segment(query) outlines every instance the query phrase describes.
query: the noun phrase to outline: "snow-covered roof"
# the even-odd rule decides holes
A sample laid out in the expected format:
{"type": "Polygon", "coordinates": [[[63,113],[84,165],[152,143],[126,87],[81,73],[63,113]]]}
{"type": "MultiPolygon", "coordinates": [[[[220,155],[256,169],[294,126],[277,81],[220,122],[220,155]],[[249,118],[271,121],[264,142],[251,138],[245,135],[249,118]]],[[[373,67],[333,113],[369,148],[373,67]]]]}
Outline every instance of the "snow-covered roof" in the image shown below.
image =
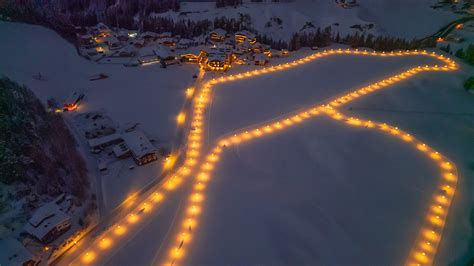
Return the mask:
{"type": "Polygon", "coordinates": [[[123,139],[129,149],[136,158],[140,158],[147,154],[156,152],[156,148],[152,145],[148,138],[145,136],[143,132],[139,131],[132,131],[123,134],[123,139]]]}
{"type": "Polygon", "coordinates": [[[200,43],[204,43],[206,39],[206,36],[205,35],[201,35],[193,38],[195,42],[200,43]]]}
{"type": "Polygon", "coordinates": [[[224,61],[226,59],[226,55],[225,53],[215,52],[213,53],[209,53],[208,57],[209,61],[224,61]]]}
{"type": "Polygon", "coordinates": [[[163,58],[174,57],[174,55],[171,51],[164,49],[157,49],[156,48],[155,53],[158,57],[163,58]]]}
{"type": "Polygon", "coordinates": [[[242,31],[236,32],[236,35],[238,35],[238,34],[246,36],[246,37],[251,39],[256,37],[255,36],[253,33],[252,33],[246,30],[244,30],[242,31]]]}
{"type": "Polygon", "coordinates": [[[226,35],[226,31],[224,29],[218,28],[213,30],[209,33],[211,34],[215,33],[216,34],[219,36],[224,36],[226,35]]]}
{"type": "Polygon", "coordinates": [[[165,38],[170,37],[172,36],[171,32],[162,32],[164,33],[159,33],[158,36],[158,38],[165,38]]]}
{"type": "Polygon", "coordinates": [[[126,46],[122,48],[121,51],[121,52],[125,52],[130,53],[134,52],[137,50],[132,46],[126,46]]]}
{"type": "Polygon", "coordinates": [[[148,32],[144,32],[140,34],[140,37],[143,38],[153,38],[157,36],[157,34],[156,33],[147,31],[148,32]]]}
{"type": "Polygon", "coordinates": [[[17,240],[13,238],[9,238],[0,240],[0,265],[24,265],[24,263],[34,259],[33,255],[17,240]]]}
{"type": "Polygon", "coordinates": [[[117,157],[120,157],[126,154],[130,151],[126,144],[123,142],[114,146],[112,149],[114,153],[117,157]]]}
{"type": "Polygon", "coordinates": [[[197,47],[192,47],[188,48],[181,53],[181,55],[188,54],[193,54],[197,56],[198,55],[201,53],[202,49],[201,49],[197,47]]]}
{"type": "Polygon", "coordinates": [[[170,42],[175,42],[175,39],[171,37],[165,37],[158,40],[159,43],[170,42]]]}
{"type": "Polygon", "coordinates": [[[88,143],[91,148],[94,148],[102,145],[106,145],[112,142],[117,141],[121,139],[121,135],[119,133],[116,133],[97,138],[90,139],[89,138],[88,143]]]}
{"type": "Polygon", "coordinates": [[[194,40],[185,38],[183,38],[179,40],[178,44],[183,45],[190,45],[194,44],[194,40]]]}
{"type": "Polygon", "coordinates": [[[120,41],[114,36],[109,36],[105,38],[105,41],[109,43],[116,43],[120,41]]]}
{"type": "Polygon", "coordinates": [[[57,225],[62,223],[70,219],[70,217],[62,211],[60,210],[60,206],[53,201],[45,204],[36,210],[32,216],[25,225],[24,230],[39,239],[41,239],[47,235],[57,225]]]}
{"type": "Polygon", "coordinates": [[[151,46],[147,46],[140,48],[138,51],[139,56],[144,56],[155,55],[155,50],[157,49],[151,46]]]}

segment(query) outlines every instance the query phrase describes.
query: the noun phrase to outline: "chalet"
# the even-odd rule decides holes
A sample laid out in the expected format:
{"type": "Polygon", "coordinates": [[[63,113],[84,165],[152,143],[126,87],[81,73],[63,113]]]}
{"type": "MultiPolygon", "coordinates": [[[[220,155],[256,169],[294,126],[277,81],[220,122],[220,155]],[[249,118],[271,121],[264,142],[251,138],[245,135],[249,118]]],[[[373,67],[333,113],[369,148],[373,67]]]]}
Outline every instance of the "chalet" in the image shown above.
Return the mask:
{"type": "Polygon", "coordinates": [[[132,131],[123,134],[122,136],[125,144],[129,149],[131,154],[137,165],[142,165],[154,161],[158,159],[155,147],[151,143],[145,135],[140,131],[132,131]]]}
{"type": "Polygon", "coordinates": [[[263,54],[257,54],[256,56],[255,54],[254,63],[255,65],[266,66],[264,65],[268,64],[268,58],[263,54]]]}
{"type": "Polygon", "coordinates": [[[172,51],[169,47],[163,46],[158,46],[154,51],[155,55],[158,56],[159,60],[164,64],[169,65],[179,63],[178,57],[172,51]]]}
{"type": "Polygon", "coordinates": [[[144,39],[146,41],[152,41],[156,39],[157,38],[157,34],[153,32],[144,32],[139,35],[139,38],[144,39]]]}
{"type": "Polygon", "coordinates": [[[253,33],[246,31],[240,31],[236,33],[235,34],[235,43],[242,43],[246,41],[251,44],[253,44],[257,41],[255,36],[253,33]]]}
{"type": "Polygon", "coordinates": [[[61,210],[60,206],[56,202],[52,201],[43,205],[35,211],[24,227],[24,229],[27,233],[35,238],[41,242],[45,244],[49,243],[55,239],[68,230],[71,226],[71,220],[69,216],[61,210]]]}
{"type": "Polygon", "coordinates": [[[127,46],[125,47],[120,50],[118,55],[121,57],[134,57],[136,54],[136,52],[134,48],[130,46],[127,46]]]}
{"type": "Polygon", "coordinates": [[[222,29],[218,28],[219,29],[214,29],[214,30],[210,32],[209,37],[210,40],[216,42],[220,42],[225,40],[226,36],[226,31],[222,29]]]}
{"type": "Polygon", "coordinates": [[[121,134],[117,133],[115,133],[113,134],[107,135],[102,137],[90,139],[88,141],[89,147],[92,149],[103,148],[111,145],[120,143],[122,141],[121,134]]]}
{"type": "Polygon", "coordinates": [[[264,49],[264,47],[258,42],[254,43],[251,47],[251,51],[254,53],[262,53],[264,49]]]}
{"type": "Polygon", "coordinates": [[[98,138],[91,139],[88,141],[91,149],[102,148],[116,144],[118,144],[111,148],[113,152],[117,158],[125,158],[131,155],[135,161],[138,165],[142,165],[158,159],[156,149],[151,143],[147,137],[145,136],[143,132],[134,130],[129,132],[121,133],[116,133],[106,136],[98,138]]]}
{"type": "Polygon", "coordinates": [[[94,35],[98,36],[99,37],[105,37],[110,36],[112,31],[111,32],[110,28],[103,23],[98,23],[94,28],[93,26],[93,31],[94,35]]]}
{"type": "Polygon", "coordinates": [[[202,50],[194,48],[195,49],[190,49],[186,50],[186,52],[180,55],[180,58],[181,62],[194,63],[198,63],[202,60],[205,55],[206,57],[206,53],[202,50]]]}
{"type": "Polygon", "coordinates": [[[162,38],[158,39],[158,43],[165,46],[171,47],[176,46],[176,42],[174,38],[170,37],[165,37],[167,38],[162,38]]]}
{"type": "Polygon", "coordinates": [[[17,239],[11,238],[7,238],[0,241],[0,250],[3,252],[0,252],[0,265],[13,265],[32,266],[39,265],[40,259],[35,256],[26,249],[17,239]]]}
{"type": "Polygon", "coordinates": [[[128,41],[130,37],[129,36],[127,31],[121,30],[123,31],[118,32],[118,35],[117,33],[116,38],[120,41],[124,42],[128,41]]]}
{"type": "Polygon", "coordinates": [[[135,46],[137,48],[141,48],[145,46],[145,40],[143,39],[137,39],[132,42],[133,46],[135,46]]]}
{"type": "Polygon", "coordinates": [[[194,44],[195,46],[200,45],[205,45],[206,43],[206,37],[205,35],[201,35],[193,38],[194,42],[194,44]]]}
{"type": "Polygon", "coordinates": [[[110,50],[114,50],[119,49],[122,47],[122,43],[114,36],[109,36],[105,38],[105,42],[108,46],[110,50]]]}
{"type": "Polygon", "coordinates": [[[183,38],[177,42],[176,47],[178,49],[186,49],[195,45],[195,43],[193,39],[189,39],[183,38]]]}
{"type": "Polygon", "coordinates": [[[121,142],[113,147],[112,150],[115,156],[120,159],[123,159],[129,156],[130,156],[130,150],[127,146],[125,142],[121,142]]]}
{"type": "Polygon", "coordinates": [[[140,64],[145,65],[157,63],[159,63],[159,58],[155,52],[155,49],[151,47],[144,47],[139,50],[139,55],[138,60],[140,64]]]}
{"type": "Polygon", "coordinates": [[[161,39],[162,38],[171,38],[172,36],[171,32],[165,32],[157,34],[157,38],[161,39]]]}
{"type": "Polygon", "coordinates": [[[241,55],[250,52],[252,47],[250,43],[246,42],[244,42],[236,44],[234,51],[234,53],[241,55]]]}
{"type": "Polygon", "coordinates": [[[220,52],[212,52],[214,53],[209,53],[206,60],[204,61],[204,65],[205,69],[213,71],[227,71],[230,67],[230,60],[229,56],[224,53],[220,52]]]}

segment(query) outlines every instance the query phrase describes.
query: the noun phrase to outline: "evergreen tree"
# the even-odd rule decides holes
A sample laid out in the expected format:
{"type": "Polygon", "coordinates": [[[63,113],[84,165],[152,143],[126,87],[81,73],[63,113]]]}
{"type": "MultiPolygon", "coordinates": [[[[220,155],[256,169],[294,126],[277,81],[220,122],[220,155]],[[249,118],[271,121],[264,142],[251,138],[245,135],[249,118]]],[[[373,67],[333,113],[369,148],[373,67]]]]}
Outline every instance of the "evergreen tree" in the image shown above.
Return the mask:
{"type": "Polygon", "coordinates": [[[455,54],[455,56],[459,58],[464,59],[465,54],[462,48],[461,48],[457,50],[455,54]]]}

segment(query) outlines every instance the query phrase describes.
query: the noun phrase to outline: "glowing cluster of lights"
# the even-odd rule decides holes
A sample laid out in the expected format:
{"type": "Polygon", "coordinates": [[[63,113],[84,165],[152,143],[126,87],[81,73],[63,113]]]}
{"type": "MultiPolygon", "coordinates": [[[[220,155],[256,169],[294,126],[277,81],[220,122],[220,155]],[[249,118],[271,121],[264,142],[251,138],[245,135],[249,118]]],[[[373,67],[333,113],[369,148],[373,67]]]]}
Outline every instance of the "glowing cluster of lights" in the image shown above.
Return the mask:
{"type": "Polygon", "coordinates": [[[183,259],[187,245],[191,242],[191,238],[198,225],[198,220],[203,208],[202,202],[205,197],[204,192],[212,176],[212,172],[221,157],[222,150],[227,147],[284,130],[284,129],[301,123],[320,114],[327,115],[336,120],[344,122],[351,126],[364,127],[371,129],[377,129],[389,135],[411,144],[434,160],[440,165],[442,181],[433,198],[433,202],[417,242],[409,258],[409,264],[413,262],[424,264],[431,262],[437,248],[446,219],[450,203],[454,194],[457,178],[454,164],[439,153],[400,129],[386,124],[352,117],[347,117],[334,108],[362,96],[402,81],[419,73],[429,71],[452,71],[458,68],[457,64],[450,59],[438,54],[425,51],[411,51],[383,53],[354,50],[338,50],[326,51],[314,54],[299,60],[276,66],[211,80],[207,86],[241,79],[282,70],[300,65],[321,57],[334,54],[358,54],[376,56],[392,56],[425,55],[437,58],[446,64],[442,66],[419,66],[365,87],[348,93],[333,100],[324,105],[314,106],[273,121],[267,122],[256,127],[232,134],[220,139],[215,146],[205,158],[199,167],[199,171],[195,176],[194,186],[189,198],[189,205],[182,221],[182,229],[176,237],[165,262],[166,265],[176,265],[183,259]],[[430,232],[426,236],[425,232],[430,232]]]}
{"type": "MultiPolygon", "coordinates": [[[[185,252],[198,225],[199,217],[202,211],[206,188],[212,176],[212,172],[221,157],[224,148],[267,135],[278,132],[321,114],[327,115],[336,120],[343,121],[350,125],[378,129],[402,140],[412,144],[438,162],[443,170],[442,176],[444,181],[436,194],[426,221],[410,259],[417,263],[424,264],[431,262],[440,239],[451,200],[453,196],[457,178],[454,164],[448,161],[445,157],[401,130],[383,123],[379,123],[345,116],[337,111],[336,107],[362,96],[402,81],[419,73],[429,71],[452,71],[458,68],[457,64],[450,59],[438,54],[425,51],[377,52],[362,50],[352,50],[332,49],[316,53],[295,61],[265,68],[213,79],[203,84],[201,89],[194,99],[193,113],[190,121],[186,123],[186,117],[184,113],[180,113],[177,118],[177,124],[189,123],[190,131],[188,136],[186,154],[184,163],[176,172],[165,179],[165,183],[140,204],[126,217],[97,239],[81,257],[81,264],[89,264],[94,262],[100,252],[108,249],[158,203],[162,202],[165,198],[166,193],[174,190],[183,182],[183,178],[197,169],[192,190],[188,200],[188,205],[181,224],[182,228],[174,239],[165,264],[176,265],[184,258],[185,252]],[[291,114],[277,120],[269,121],[254,128],[235,133],[220,139],[205,157],[201,158],[205,109],[210,101],[210,94],[212,86],[222,83],[249,78],[255,76],[276,72],[302,65],[320,58],[338,54],[351,54],[382,57],[420,55],[430,56],[442,61],[445,65],[423,66],[415,67],[399,74],[341,96],[323,105],[318,105],[291,114]],[[430,245],[430,251],[424,246],[430,245]]],[[[188,88],[185,96],[191,99],[197,91],[193,88],[188,88]]]]}

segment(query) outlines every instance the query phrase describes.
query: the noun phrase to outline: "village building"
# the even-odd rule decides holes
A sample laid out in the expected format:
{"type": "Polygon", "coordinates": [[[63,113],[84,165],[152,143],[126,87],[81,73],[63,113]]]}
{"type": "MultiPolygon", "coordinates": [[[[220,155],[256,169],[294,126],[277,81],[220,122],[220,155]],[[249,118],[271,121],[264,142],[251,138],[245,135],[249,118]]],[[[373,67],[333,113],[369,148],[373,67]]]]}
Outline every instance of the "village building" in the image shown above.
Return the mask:
{"type": "Polygon", "coordinates": [[[205,69],[212,71],[227,71],[230,67],[230,56],[222,52],[219,52],[215,51],[217,52],[212,52],[207,54],[207,57],[202,64],[203,65],[205,69]]]}
{"type": "Polygon", "coordinates": [[[132,42],[133,46],[137,48],[141,48],[145,46],[145,40],[143,39],[137,39],[132,42]]]}
{"type": "Polygon", "coordinates": [[[116,37],[119,41],[124,42],[128,41],[130,37],[129,36],[127,31],[123,30],[117,33],[116,37]]]}
{"type": "Polygon", "coordinates": [[[184,53],[180,54],[180,61],[186,63],[198,63],[202,60],[205,55],[205,52],[202,50],[197,48],[193,48],[191,49],[187,49],[184,53]]]}
{"type": "Polygon", "coordinates": [[[119,133],[112,133],[114,134],[107,135],[102,137],[94,138],[88,140],[89,147],[92,149],[98,149],[102,148],[115,144],[120,143],[122,140],[121,134],[119,133]]]}
{"type": "Polygon", "coordinates": [[[246,41],[251,44],[254,44],[257,40],[254,34],[250,32],[246,31],[240,31],[236,33],[235,34],[235,42],[236,44],[246,42],[246,41]]]}
{"type": "Polygon", "coordinates": [[[268,59],[266,55],[262,54],[256,54],[254,58],[254,63],[255,65],[266,66],[264,65],[268,64],[268,59]]]}
{"type": "Polygon", "coordinates": [[[104,42],[107,44],[110,50],[115,50],[121,48],[123,46],[121,42],[114,36],[110,36],[106,37],[104,42]]]}
{"type": "Polygon", "coordinates": [[[125,47],[124,47],[120,50],[118,55],[121,57],[134,57],[136,54],[136,50],[131,46],[127,46],[125,47]]]}
{"type": "Polygon", "coordinates": [[[149,31],[145,32],[144,32],[139,35],[139,38],[144,39],[146,41],[152,41],[156,39],[157,38],[157,34],[153,32],[147,32],[149,31]]]}
{"type": "Polygon", "coordinates": [[[112,31],[111,32],[110,28],[103,23],[99,23],[94,27],[92,29],[93,34],[97,37],[105,37],[110,36],[112,31]]]}
{"type": "Polygon", "coordinates": [[[157,37],[160,38],[170,38],[172,37],[172,33],[170,32],[165,32],[157,34],[157,37]]]}
{"type": "Polygon", "coordinates": [[[139,50],[139,56],[137,60],[138,60],[140,64],[145,65],[153,64],[155,63],[159,63],[160,61],[160,59],[156,53],[155,52],[155,48],[147,46],[149,47],[144,47],[139,50]]]}
{"type": "Polygon", "coordinates": [[[162,46],[158,46],[155,50],[154,48],[154,52],[158,57],[159,59],[162,64],[169,65],[179,63],[178,57],[176,55],[170,47],[162,46]]]}
{"type": "Polygon", "coordinates": [[[112,150],[114,154],[117,158],[121,159],[128,158],[126,157],[130,156],[130,151],[125,142],[121,142],[113,147],[112,150]]]}
{"type": "Polygon", "coordinates": [[[154,161],[158,159],[155,147],[151,143],[147,137],[140,131],[132,131],[123,134],[123,139],[137,165],[142,165],[154,161]]]}
{"type": "Polygon", "coordinates": [[[137,165],[142,165],[154,161],[158,159],[156,149],[142,131],[135,130],[130,132],[121,133],[117,133],[102,137],[98,138],[91,139],[88,141],[91,149],[103,148],[117,144],[113,148],[112,146],[112,151],[116,157],[122,159],[127,157],[132,156],[137,165]]]}
{"type": "Polygon", "coordinates": [[[71,226],[71,220],[69,216],[61,210],[60,206],[54,201],[52,201],[43,205],[35,211],[24,227],[24,229],[27,233],[35,238],[41,242],[45,244],[49,243],[55,239],[68,230],[71,226]]]}
{"type": "Polygon", "coordinates": [[[11,265],[30,266],[34,266],[39,265],[40,259],[36,257],[23,246],[21,242],[13,238],[8,238],[0,240],[0,265],[11,265]]]}
{"type": "Polygon", "coordinates": [[[195,45],[195,43],[193,39],[182,38],[177,42],[176,47],[178,49],[187,49],[195,45]]]}
{"type": "Polygon", "coordinates": [[[165,46],[172,47],[176,46],[176,42],[174,38],[170,37],[164,37],[166,38],[162,38],[158,39],[158,43],[165,46]]]}
{"type": "Polygon", "coordinates": [[[219,29],[214,29],[214,30],[210,32],[209,37],[210,40],[216,42],[221,42],[225,40],[226,38],[226,31],[222,29],[218,28],[219,29]]]}

